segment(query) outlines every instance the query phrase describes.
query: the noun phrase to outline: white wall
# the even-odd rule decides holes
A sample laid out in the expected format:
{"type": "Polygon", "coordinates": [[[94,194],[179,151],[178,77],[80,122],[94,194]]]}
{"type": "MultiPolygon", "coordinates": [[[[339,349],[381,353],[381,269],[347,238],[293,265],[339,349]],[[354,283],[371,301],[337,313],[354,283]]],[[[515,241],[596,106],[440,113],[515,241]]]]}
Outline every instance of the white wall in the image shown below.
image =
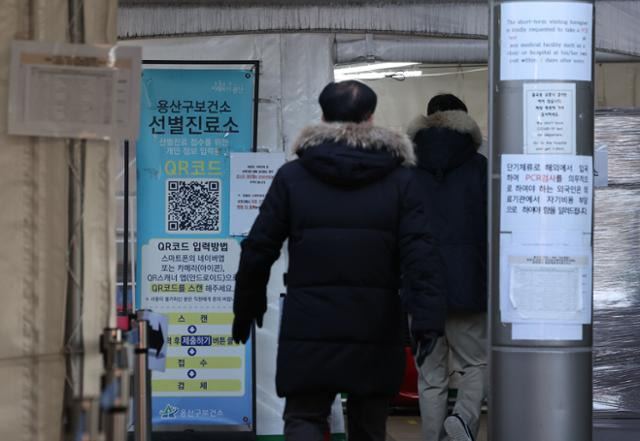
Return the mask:
{"type": "Polygon", "coordinates": [[[404,132],[409,122],[419,114],[426,114],[426,104],[431,97],[440,93],[452,93],[464,101],[468,108],[470,114],[476,121],[480,127],[486,141],[487,133],[488,102],[487,97],[487,71],[483,68],[439,68],[435,67],[431,69],[423,69],[429,76],[410,78],[400,81],[393,79],[385,79],[364,81],[378,93],[378,104],[374,119],[376,124],[404,132]]]}

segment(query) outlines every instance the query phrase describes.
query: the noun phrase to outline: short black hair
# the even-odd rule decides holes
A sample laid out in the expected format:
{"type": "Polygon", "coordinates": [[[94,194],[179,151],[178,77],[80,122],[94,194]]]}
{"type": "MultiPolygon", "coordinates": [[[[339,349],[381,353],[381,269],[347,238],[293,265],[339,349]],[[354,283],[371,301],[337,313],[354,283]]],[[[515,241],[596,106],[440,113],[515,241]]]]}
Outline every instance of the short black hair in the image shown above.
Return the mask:
{"type": "Polygon", "coordinates": [[[365,121],[371,117],[375,110],[377,102],[377,95],[371,88],[360,82],[352,80],[330,83],[324,88],[319,96],[319,103],[323,113],[323,117],[326,122],[350,122],[359,123],[365,121]]]}
{"type": "Polygon", "coordinates": [[[452,94],[440,94],[433,97],[429,102],[427,106],[427,116],[437,112],[442,111],[458,110],[463,111],[468,113],[468,110],[464,102],[452,94]]]}

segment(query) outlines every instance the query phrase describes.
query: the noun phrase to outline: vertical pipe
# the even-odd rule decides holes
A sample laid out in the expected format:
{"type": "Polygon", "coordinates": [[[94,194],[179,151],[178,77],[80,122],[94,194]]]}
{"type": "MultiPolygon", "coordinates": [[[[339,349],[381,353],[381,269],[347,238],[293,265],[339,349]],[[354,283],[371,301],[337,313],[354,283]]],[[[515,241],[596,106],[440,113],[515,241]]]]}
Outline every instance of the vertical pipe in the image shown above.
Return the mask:
{"type": "Polygon", "coordinates": [[[256,152],[258,147],[257,143],[258,125],[258,117],[259,95],[259,86],[260,64],[259,60],[255,62],[254,69],[254,94],[253,101],[254,105],[253,112],[253,142],[252,151],[256,152]]]}
{"type": "MultiPolygon", "coordinates": [[[[256,394],[256,370],[255,366],[256,360],[256,349],[255,326],[252,327],[251,344],[251,353],[252,387],[252,412],[251,419],[252,431],[255,437],[256,429],[256,417],[257,413],[256,394]]],[[[252,151],[256,152],[258,148],[257,136],[258,132],[259,90],[260,60],[255,62],[254,92],[253,125],[253,147],[252,151]]]]}
{"type": "Polygon", "coordinates": [[[68,380],[67,383],[66,396],[67,408],[71,401],[82,397],[83,359],[82,311],[83,283],[83,230],[82,226],[84,171],[83,163],[84,159],[84,143],[69,139],[68,144],[69,178],[68,187],[69,211],[69,223],[68,227],[69,243],[67,269],[68,273],[67,292],[67,314],[65,326],[68,380]]]}
{"type": "Polygon", "coordinates": [[[125,139],[123,149],[123,161],[124,173],[123,177],[124,181],[124,190],[123,188],[124,198],[123,202],[124,208],[123,219],[124,223],[123,240],[123,251],[122,274],[122,305],[123,311],[118,315],[127,317],[131,311],[128,301],[128,293],[129,279],[128,275],[129,255],[129,141],[125,139]]]}
{"type": "Polygon", "coordinates": [[[139,339],[135,349],[136,358],[135,367],[135,378],[134,382],[135,388],[134,392],[135,414],[135,441],[151,441],[151,389],[148,366],[148,321],[141,319],[142,312],[139,311],[136,323],[139,339]]]}
{"type": "MultiPolygon", "coordinates": [[[[511,215],[501,197],[502,190],[508,193],[506,176],[502,176],[502,162],[516,158],[533,165],[550,163],[579,164],[593,159],[593,45],[593,0],[573,0],[534,2],[527,0],[490,0],[489,71],[489,292],[490,296],[489,317],[490,358],[489,427],[491,441],[592,441],[592,322],[570,322],[571,333],[561,332],[562,325],[553,316],[521,322],[508,318],[509,309],[520,292],[542,301],[541,310],[546,313],[553,308],[545,309],[553,301],[542,294],[558,288],[544,286],[549,272],[533,270],[529,287],[514,284],[514,246],[534,248],[533,256],[543,260],[550,256],[565,256],[566,243],[577,238],[576,253],[585,257],[579,271],[586,271],[587,287],[578,289],[589,309],[592,301],[591,280],[591,220],[587,214],[580,219],[589,221],[589,228],[575,231],[566,228],[563,219],[551,215],[543,210],[537,215],[544,220],[527,232],[517,226],[507,230],[502,221],[511,215]],[[557,31],[542,32],[535,37],[525,35],[538,25],[527,15],[533,6],[537,16],[547,14],[550,29],[556,16],[548,12],[557,6],[569,15],[591,10],[591,41],[585,41],[591,48],[590,66],[585,62],[581,74],[576,74],[575,63],[556,63],[554,72],[537,63],[531,74],[526,73],[525,55],[517,59],[507,54],[511,68],[518,63],[519,75],[503,75],[503,55],[517,37],[501,30],[507,24],[505,4],[511,14],[522,17],[520,30],[508,30],[535,39],[543,39],[557,31]],[[572,90],[573,117],[560,124],[573,127],[565,133],[575,133],[575,148],[562,151],[534,151],[525,135],[530,123],[542,120],[532,118],[525,89],[551,90],[559,84],[572,90]]],[[[543,41],[540,46],[519,46],[525,54],[532,47],[544,50],[560,43],[559,54],[572,37],[568,34],[557,41],[543,41]]],[[[591,182],[583,187],[592,198],[591,182]]],[[[569,295],[569,289],[557,293],[563,298],[569,295]]],[[[542,268],[533,259],[531,268],[542,268]]],[[[544,63],[554,63],[546,58],[544,63]]]]}
{"type": "MultiPolygon", "coordinates": [[[[83,363],[82,308],[83,288],[83,230],[82,226],[83,214],[84,165],[86,141],[70,139],[67,147],[69,166],[68,200],[69,208],[68,225],[69,243],[67,269],[68,273],[67,294],[67,311],[65,331],[66,343],[68,380],[65,391],[65,402],[68,410],[73,400],[82,397],[83,363]]],[[[80,43],[84,41],[84,25],[82,17],[83,5],[83,0],[69,0],[68,6],[69,36],[72,43],[80,43]]]]}
{"type": "MultiPolygon", "coordinates": [[[[82,327],[83,275],[83,203],[85,146],[86,142],[82,140],[69,139],[67,147],[68,169],[68,231],[69,243],[67,255],[67,289],[65,331],[65,344],[67,380],[65,384],[64,398],[67,420],[67,434],[72,440],[81,428],[77,425],[82,423],[82,418],[78,418],[77,414],[83,395],[83,385],[84,351],[82,327]]],[[[83,0],[68,0],[68,22],[69,38],[72,43],[82,43],[84,39],[84,27],[82,18],[83,0]]],[[[35,3],[30,0],[31,15],[35,13],[34,7],[35,3]]],[[[34,30],[34,20],[30,21],[31,34],[34,30]]]]}

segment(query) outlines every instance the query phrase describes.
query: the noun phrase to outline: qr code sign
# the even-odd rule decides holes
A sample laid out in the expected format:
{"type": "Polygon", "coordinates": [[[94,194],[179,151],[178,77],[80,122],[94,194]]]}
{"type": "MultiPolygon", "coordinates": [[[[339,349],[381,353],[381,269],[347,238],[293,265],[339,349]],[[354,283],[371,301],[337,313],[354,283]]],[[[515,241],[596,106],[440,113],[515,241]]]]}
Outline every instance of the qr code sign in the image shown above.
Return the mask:
{"type": "Polygon", "coordinates": [[[220,180],[193,180],[167,180],[166,204],[167,210],[166,231],[174,233],[215,233],[220,232],[220,180]]]}

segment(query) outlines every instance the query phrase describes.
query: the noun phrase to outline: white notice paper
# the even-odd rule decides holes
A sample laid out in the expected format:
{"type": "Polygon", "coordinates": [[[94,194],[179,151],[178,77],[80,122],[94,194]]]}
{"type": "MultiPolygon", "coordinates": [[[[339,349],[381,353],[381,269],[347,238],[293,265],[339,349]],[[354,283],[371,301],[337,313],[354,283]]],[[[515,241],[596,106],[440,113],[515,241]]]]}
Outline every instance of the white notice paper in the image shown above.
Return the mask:
{"type": "Polygon", "coordinates": [[[512,326],[512,340],[582,340],[583,336],[583,332],[582,325],[538,323],[534,324],[513,323],[512,326]]]}
{"type": "Polygon", "coordinates": [[[523,87],[524,118],[523,122],[524,144],[524,154],[575,154],[576,147],[575,104],[575,83],[525,83],[523,87]]]}
{"type": "Polygon", "coordinates": [[[53,123],[63,125],[84,124],[86,128],[99,129],[104,126],[112,125],[115,118],[112,96],[115,85],[115,70],[104,68],[66,69],[58,67],[36,66],[26,66],[26,84],[25,119],[33,123],[42,124],[53,123]]]}
{"type": "Polygon", "coordinates": [[[235,236],[247,235],[258,213],[265,196],[277,171],[285,161],[284,153],[231,153],[230,158],[231,179],[230,186],[230,235],[235,236]]]}
{"type": "Polygon", "coordinates": [[[591,252],[589,246],[568,246],[563,244],[535,245],[512,245],[503,247],[501,255],[501,296],[500,301],[501,321],[507,323],[541,323],[574,324],[591,323],[591,252]]]}
{"type": "Polygon", "coordinates": [[[12,46],[8,130],[10,134],[96,139],[112,139],[116,138],[135,139],[139,133],[139,92],[141,57],[141,47],[124,47],[100,46],[26,41],[13,41],[12,46]]]}
{"type": "Polygon", "coordinates": [[[500,34],[501,41],[500,58],[500,80],[564,80],[591,81],[592,60],[593,7],[590,3],[567,2],[535,2],[501,3],[500,34]]]}
{"type": "Polygon", "coordinates": [[[591,234],[593,179],[593,161],[591,156],[557,155],[523,155],[503,154],[501,158],[501,231],[508,232],[527,230],[531,231],[546,230],[577,231],[591,234]]]}

